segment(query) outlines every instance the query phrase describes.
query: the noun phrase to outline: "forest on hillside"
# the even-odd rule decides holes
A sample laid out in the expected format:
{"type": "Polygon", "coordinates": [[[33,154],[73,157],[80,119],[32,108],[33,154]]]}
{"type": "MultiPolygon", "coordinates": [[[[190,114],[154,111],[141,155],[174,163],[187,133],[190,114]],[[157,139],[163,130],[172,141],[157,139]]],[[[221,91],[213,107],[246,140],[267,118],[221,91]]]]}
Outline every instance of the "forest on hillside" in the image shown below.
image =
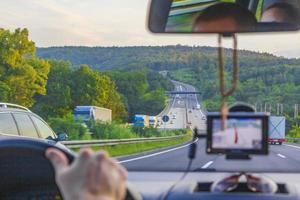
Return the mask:
{"type": "MultiPolygon", "coordinates": [[[[88,64],[94,69],[106,70],[133,71],[145,71],[145,69],[154,71],[169,70],[171,78],[195,85],[202,94],[202,97],[206,105],[209,110],[215,110],[219,104],[218,85],[218,72],[217,49],[210,47],[193,47],[177,45],[178,46],[152,47],[96,47],[92,48],[86,47],[61,47],[41,48],[37,49],[37,55],[42,58],[61,59],[68,60],[75,66],[82,64],[88,64]]],[[[298,76],[300,73],[300,59],[288,59],[281,57],[277,57],[267,53],[260,53],[242,50],[239,53],[239,79],[238,88],[233,98],[229,99],[231,101],[244,101],[254,104],[262,104],[266,103],[273,104],[285,104],[287,113],[291,114],[293,105],[300,102],[300,80],[298,76]]],[[[227,74],[231,74],[231,68],[232,62],[230,49],[225,49],[225,59],[227,74]]],[[[230,83],[230,77],[228,77],[226,82],[230,83]]]]}
{"type": "MultiPolygon", "coordinates": [[[[218,72],[217,49],[212,47],[195,47],[176,45],[177,46],[147,47],[92,47],[63,47],[37,48],[37,55],[42,58],[60,59],[69,60],[75,66],[82,64],[89,64],[93,69],[104,70],[118,70],[122,72],[135,71],[151,70],[155,71],[168,70],[171,78],[185,82],[194,85],[202,93],[201,97],[206,108],[210,111],[214,111],[219,109],[220,102],[218,72]]],[[[277,114],[276,111],[277,104],[283,104],[283,113],[280,115],[285,115],[291,119],[293,118],[294,105],[300,103],[300,59],[289,59],[275,56],[271,54],[240,50],[238,53],[239,75],[238,87],[233,97],[229,98],[229,102],[242,101],[250,103],[264,109],[265,104],[267,104],[267,110],[272,112],[272,114],[277,114]]],[[[231,70],[232,62],[230,49],[225,49],[225,66],[227,71],[227,75],[231,75],[231,70]]],[[[230,76],[227,76],[227,87],[231,81],[230,76]]]]}
{"type": "MultiPolygon", "coordinates": [[[[105,70],[139,70],[142,68],[148,68],[156,71],[165,70],[173,70],[185,68],[195,68],[200,65],[204,65],[208,63],[217,63],[217,49],[213,47],[196,47],[176,45],[177,46],[148,46],[126,47],[59,47],[37,48],[37,56],[41,58],[70,61],[73,65],[78,67],[82,64],[86,64],[90,66],[94,69],[105,70]]],[[[241,67],[255,66],[254,67],[278,65],[300,65],[300,59],[288,59],[281,57],[277,57],[267,53],[259,53],[250,51],[240,50],[239,53],[239,62],[241,67]]],[[[230,60],[231,53],[230,49],[226,49],[225,54],[228,61],[228,67],[231,63],[230,60]]]]}

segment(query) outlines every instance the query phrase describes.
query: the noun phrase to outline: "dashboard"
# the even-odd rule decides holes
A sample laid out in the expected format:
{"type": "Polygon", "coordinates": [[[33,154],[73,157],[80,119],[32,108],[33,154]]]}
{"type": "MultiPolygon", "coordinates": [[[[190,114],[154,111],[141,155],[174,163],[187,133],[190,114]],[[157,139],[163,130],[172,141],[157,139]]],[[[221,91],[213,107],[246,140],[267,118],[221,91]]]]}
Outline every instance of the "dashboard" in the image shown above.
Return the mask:
{"type": "MultiPolygon", "coordinates": [[[[235,191],[227,193],[216,193],[210,192],[210,187],[212,183],[226,176],[230,175],[230,173],[208,172],[195,173],[193,172],[188,174],[182,181],[178,182],[169,195],[167,199],[174,200],[184,199],[187,200],[201,199],[208,200],[224,200],[231,199],[241,200],[239,199],[248,200],[252,200],[256,199],[265,200],[277,199],[292,200],[300,199],[300,174],[288,173],[268,173],[258,174],[268,177],[275,181],[278,186],[278,191],[273,194],[266,194],[249,192],[245,187],[246,183],[242,180],[238,187],[235,191]]],[[[165,193],[182,175],[182,173],[176,172],[129,172],[129,180],[134,188],[140,193],[145,200],[163,199],[165,193]]]]}
{"type": "MultiPolygon", "coordinates": [[[[176,182],[183,176],[183,172],[157,171],[153,172],[149,171],[139,171],[129,170],[129,184],[126,200],[132,199],[139,200],[140,194],[144,200],[162,199],[168,190],[177,182],[169,194],[167,199],[175,200],[184,199],[188,200],[199,199],[211,200],[238,199],[252,200],[256,199],[269,200],[273,199],[292,200],[300,199],[300,173],[257,173],[252,175],[263,176],[273,180],[279,188],[276,192],[271,194],[250,192],[245,184],[245,180],[241,179],[236,189],[231,192],[223,193],[210,192],[211,185],[217,181],[232,174],[223,172],[189,172],[182,181],[176,182]]],[[[53,169],[50,163],[44,156],[45,149],[50,147],[57,148],[64,152],[71,163],[74,158],[74,154],[61,147],[57,144],[53,145],[47,141],[19,138],[21,139],[12,138],[0,139],[0,158],[1,162],[0,169],[0,199],[61,199],[60,194],[55,182],[54,173],[53,169]]]]}

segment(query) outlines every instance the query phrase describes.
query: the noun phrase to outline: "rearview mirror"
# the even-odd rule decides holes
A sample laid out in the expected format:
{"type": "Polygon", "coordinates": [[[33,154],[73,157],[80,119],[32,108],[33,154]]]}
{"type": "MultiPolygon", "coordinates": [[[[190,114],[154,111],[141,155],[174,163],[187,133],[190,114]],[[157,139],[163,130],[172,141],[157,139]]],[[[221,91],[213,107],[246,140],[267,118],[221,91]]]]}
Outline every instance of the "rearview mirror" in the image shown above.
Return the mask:
{"type": "Polygon", "coordinates": [[[222,34],[231,33],[256,32],[267,32],[290,31],[295,31],[300,29],[300,0],[152,0],[149,11],[149,20],[148,26],[151,32],[158,33],[218,33],[222,34]]]}

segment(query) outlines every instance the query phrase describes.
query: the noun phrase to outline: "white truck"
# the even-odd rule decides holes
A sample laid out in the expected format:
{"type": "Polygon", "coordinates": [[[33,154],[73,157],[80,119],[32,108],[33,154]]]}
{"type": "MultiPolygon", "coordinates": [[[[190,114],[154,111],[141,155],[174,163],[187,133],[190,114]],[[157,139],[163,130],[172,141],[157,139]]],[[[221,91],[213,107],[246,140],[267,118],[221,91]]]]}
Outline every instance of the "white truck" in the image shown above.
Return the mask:
{"type": "Polygon", "coordinates": [[[284,141],[285,143],[285,132],[286,120],[284,116],[270,116],[269,121],[269,136],[268,140],[269,144],[279,144],[281,145],[284,141]]]}
{"type": "Polygon", "coordinates": [[[80,119],[86,122],[91,120],[96,121],[111,122],[112,120],[112,110],[105,108],[94,106],[76,106],[73,113],[76,121],[80,119]]]}
{"type": "Polygon", "coordinates": [[[149,126],[155,128],[158,126],[158,120],[156,116],[149,116],[149,126]]]}

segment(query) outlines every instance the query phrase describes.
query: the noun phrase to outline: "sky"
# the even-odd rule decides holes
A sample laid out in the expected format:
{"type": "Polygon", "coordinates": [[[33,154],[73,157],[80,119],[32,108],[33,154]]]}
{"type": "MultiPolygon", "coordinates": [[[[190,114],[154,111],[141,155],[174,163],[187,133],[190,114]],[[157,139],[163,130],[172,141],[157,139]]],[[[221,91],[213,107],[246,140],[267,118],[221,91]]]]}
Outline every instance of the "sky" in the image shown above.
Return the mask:
{"type": "MultiPolygon", "coordinates": [[[[193,35],[195,36],[159,34],[159,35],[150,33],[146,26],[147,11],[149,0],[0,0],[0,10],[1,16],[0,23],[0,27],[7,29],[13,30],[19,27],[29,29],[31,39],[35,42],[37,47],[62,46],[123,46],[174,45],[178,44],[196,46],[217,46],[217,35],[193,35]]],[[[300,58],[300,33],[294,33],[284,34],[238,34],[239,49],[244,49],[271,53],[277,55],[291,58],[295,57],[300,58]]],[[[231,47],[231,40],[226,40],[225,47],[231,47]]]]}

